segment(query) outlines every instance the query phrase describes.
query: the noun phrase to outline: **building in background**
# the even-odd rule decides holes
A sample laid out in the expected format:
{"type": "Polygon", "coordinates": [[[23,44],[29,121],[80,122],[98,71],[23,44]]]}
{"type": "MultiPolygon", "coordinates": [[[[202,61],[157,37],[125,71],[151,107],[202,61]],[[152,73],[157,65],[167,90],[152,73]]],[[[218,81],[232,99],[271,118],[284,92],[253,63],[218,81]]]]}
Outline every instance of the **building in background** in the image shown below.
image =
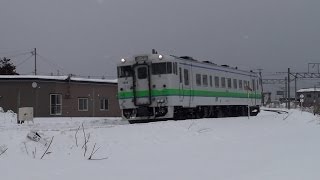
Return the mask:
{"type": "Polygon", "coordinates": [[[119,117],[121,114],[117,98],[117,80],[95,79],[78,78],[70,76],[40,76],[28,75],[24,76],[16,75],[0,75],[0,106],[5,110],[11,110],[17,113],[19,107],[33,107],[35,117],[104,117],[119,117]]]}
{"type": "Polygon", "coordinates": [[[319,106],[320,100],[320,88],[305,88],[297,91],[297,97],[303,99],[303,107],[319,106]]]}

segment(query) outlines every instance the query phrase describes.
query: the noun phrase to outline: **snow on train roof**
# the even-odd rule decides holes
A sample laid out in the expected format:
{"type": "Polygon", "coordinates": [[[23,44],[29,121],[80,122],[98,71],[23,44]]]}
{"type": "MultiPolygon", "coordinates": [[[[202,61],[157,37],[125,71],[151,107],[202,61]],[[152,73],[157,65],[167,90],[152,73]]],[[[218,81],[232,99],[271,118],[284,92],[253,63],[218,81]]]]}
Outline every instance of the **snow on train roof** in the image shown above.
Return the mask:
{"type": "MultiPolygon", "coordinates": [[[[50,80],[66,80],[70,77],[68,76],[54,76],[36,75],[0,75],[0,79],[33,79],[50,80]]],[[[117,79],[93,79],[85,78],[75,77],[71,77],[70,80],[72,81],[89,82],[107,83],[117,83],[117,79]]]]}

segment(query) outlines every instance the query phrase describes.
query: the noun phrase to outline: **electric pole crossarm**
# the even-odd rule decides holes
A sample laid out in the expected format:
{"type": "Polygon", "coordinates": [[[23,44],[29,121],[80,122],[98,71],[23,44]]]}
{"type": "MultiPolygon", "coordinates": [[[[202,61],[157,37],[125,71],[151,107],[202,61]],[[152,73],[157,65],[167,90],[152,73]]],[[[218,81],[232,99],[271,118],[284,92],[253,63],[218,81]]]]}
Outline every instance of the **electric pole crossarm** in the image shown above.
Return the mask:
{"type": "MultiPolygon", "coordinates": [[[[296,78],[320,78],[320,73],[316,73],[302,72],[291,72],[290,75],[296,78]]],[[[288,74],[288,72],[277,72],[277,74],[288,74]]]]}

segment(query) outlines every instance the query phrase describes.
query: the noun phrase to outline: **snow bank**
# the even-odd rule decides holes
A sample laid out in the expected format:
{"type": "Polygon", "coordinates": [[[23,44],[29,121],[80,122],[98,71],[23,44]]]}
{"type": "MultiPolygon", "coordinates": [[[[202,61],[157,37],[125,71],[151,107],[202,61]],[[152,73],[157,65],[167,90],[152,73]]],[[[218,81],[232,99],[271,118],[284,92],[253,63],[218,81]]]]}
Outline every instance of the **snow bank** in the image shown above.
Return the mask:
{"type": "Polygon", "coordinates": [[[16,123],[17,121],[17,114],[10,110],[9,110],[6,112],[5,113],[2,107],[0,107],[0,126],[6,124],[16,123]]]}

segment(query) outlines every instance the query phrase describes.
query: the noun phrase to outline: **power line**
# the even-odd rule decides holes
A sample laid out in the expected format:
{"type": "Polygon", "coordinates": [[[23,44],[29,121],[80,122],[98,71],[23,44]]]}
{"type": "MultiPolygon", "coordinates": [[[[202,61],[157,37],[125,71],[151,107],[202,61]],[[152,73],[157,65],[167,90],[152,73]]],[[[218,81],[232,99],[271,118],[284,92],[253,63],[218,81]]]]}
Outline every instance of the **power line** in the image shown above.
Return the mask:
{"type": "Polygon", "coordinates": [[[55,66],[55,68],[57,68],[62,71],[63,74],[65,74],[65,72],[64,68],[60,67],[59,65],[52,62],[47,58],[46,58],[38,53],[36,54],[40,57],[40,61],[41,59],[42,61],[47,63],[48,64],[52,67],[55,66]]]}
{"type": "Polygon", "coordinates": [[[18,56],[27,54],[31,52],[30,50],[18,50],[16,51],[2,52],[0,52],[0,55],[1,53],[3,57],[4,56],[8,58],[16,57],[18,56]]]}
{"type": "Polygon", "coordinates": [[[31,58],[32,57],[34,56],[32,55],[30,56],[24,60],[20,63],[15,66],[17,67],[21,65],[31,58]]]}

